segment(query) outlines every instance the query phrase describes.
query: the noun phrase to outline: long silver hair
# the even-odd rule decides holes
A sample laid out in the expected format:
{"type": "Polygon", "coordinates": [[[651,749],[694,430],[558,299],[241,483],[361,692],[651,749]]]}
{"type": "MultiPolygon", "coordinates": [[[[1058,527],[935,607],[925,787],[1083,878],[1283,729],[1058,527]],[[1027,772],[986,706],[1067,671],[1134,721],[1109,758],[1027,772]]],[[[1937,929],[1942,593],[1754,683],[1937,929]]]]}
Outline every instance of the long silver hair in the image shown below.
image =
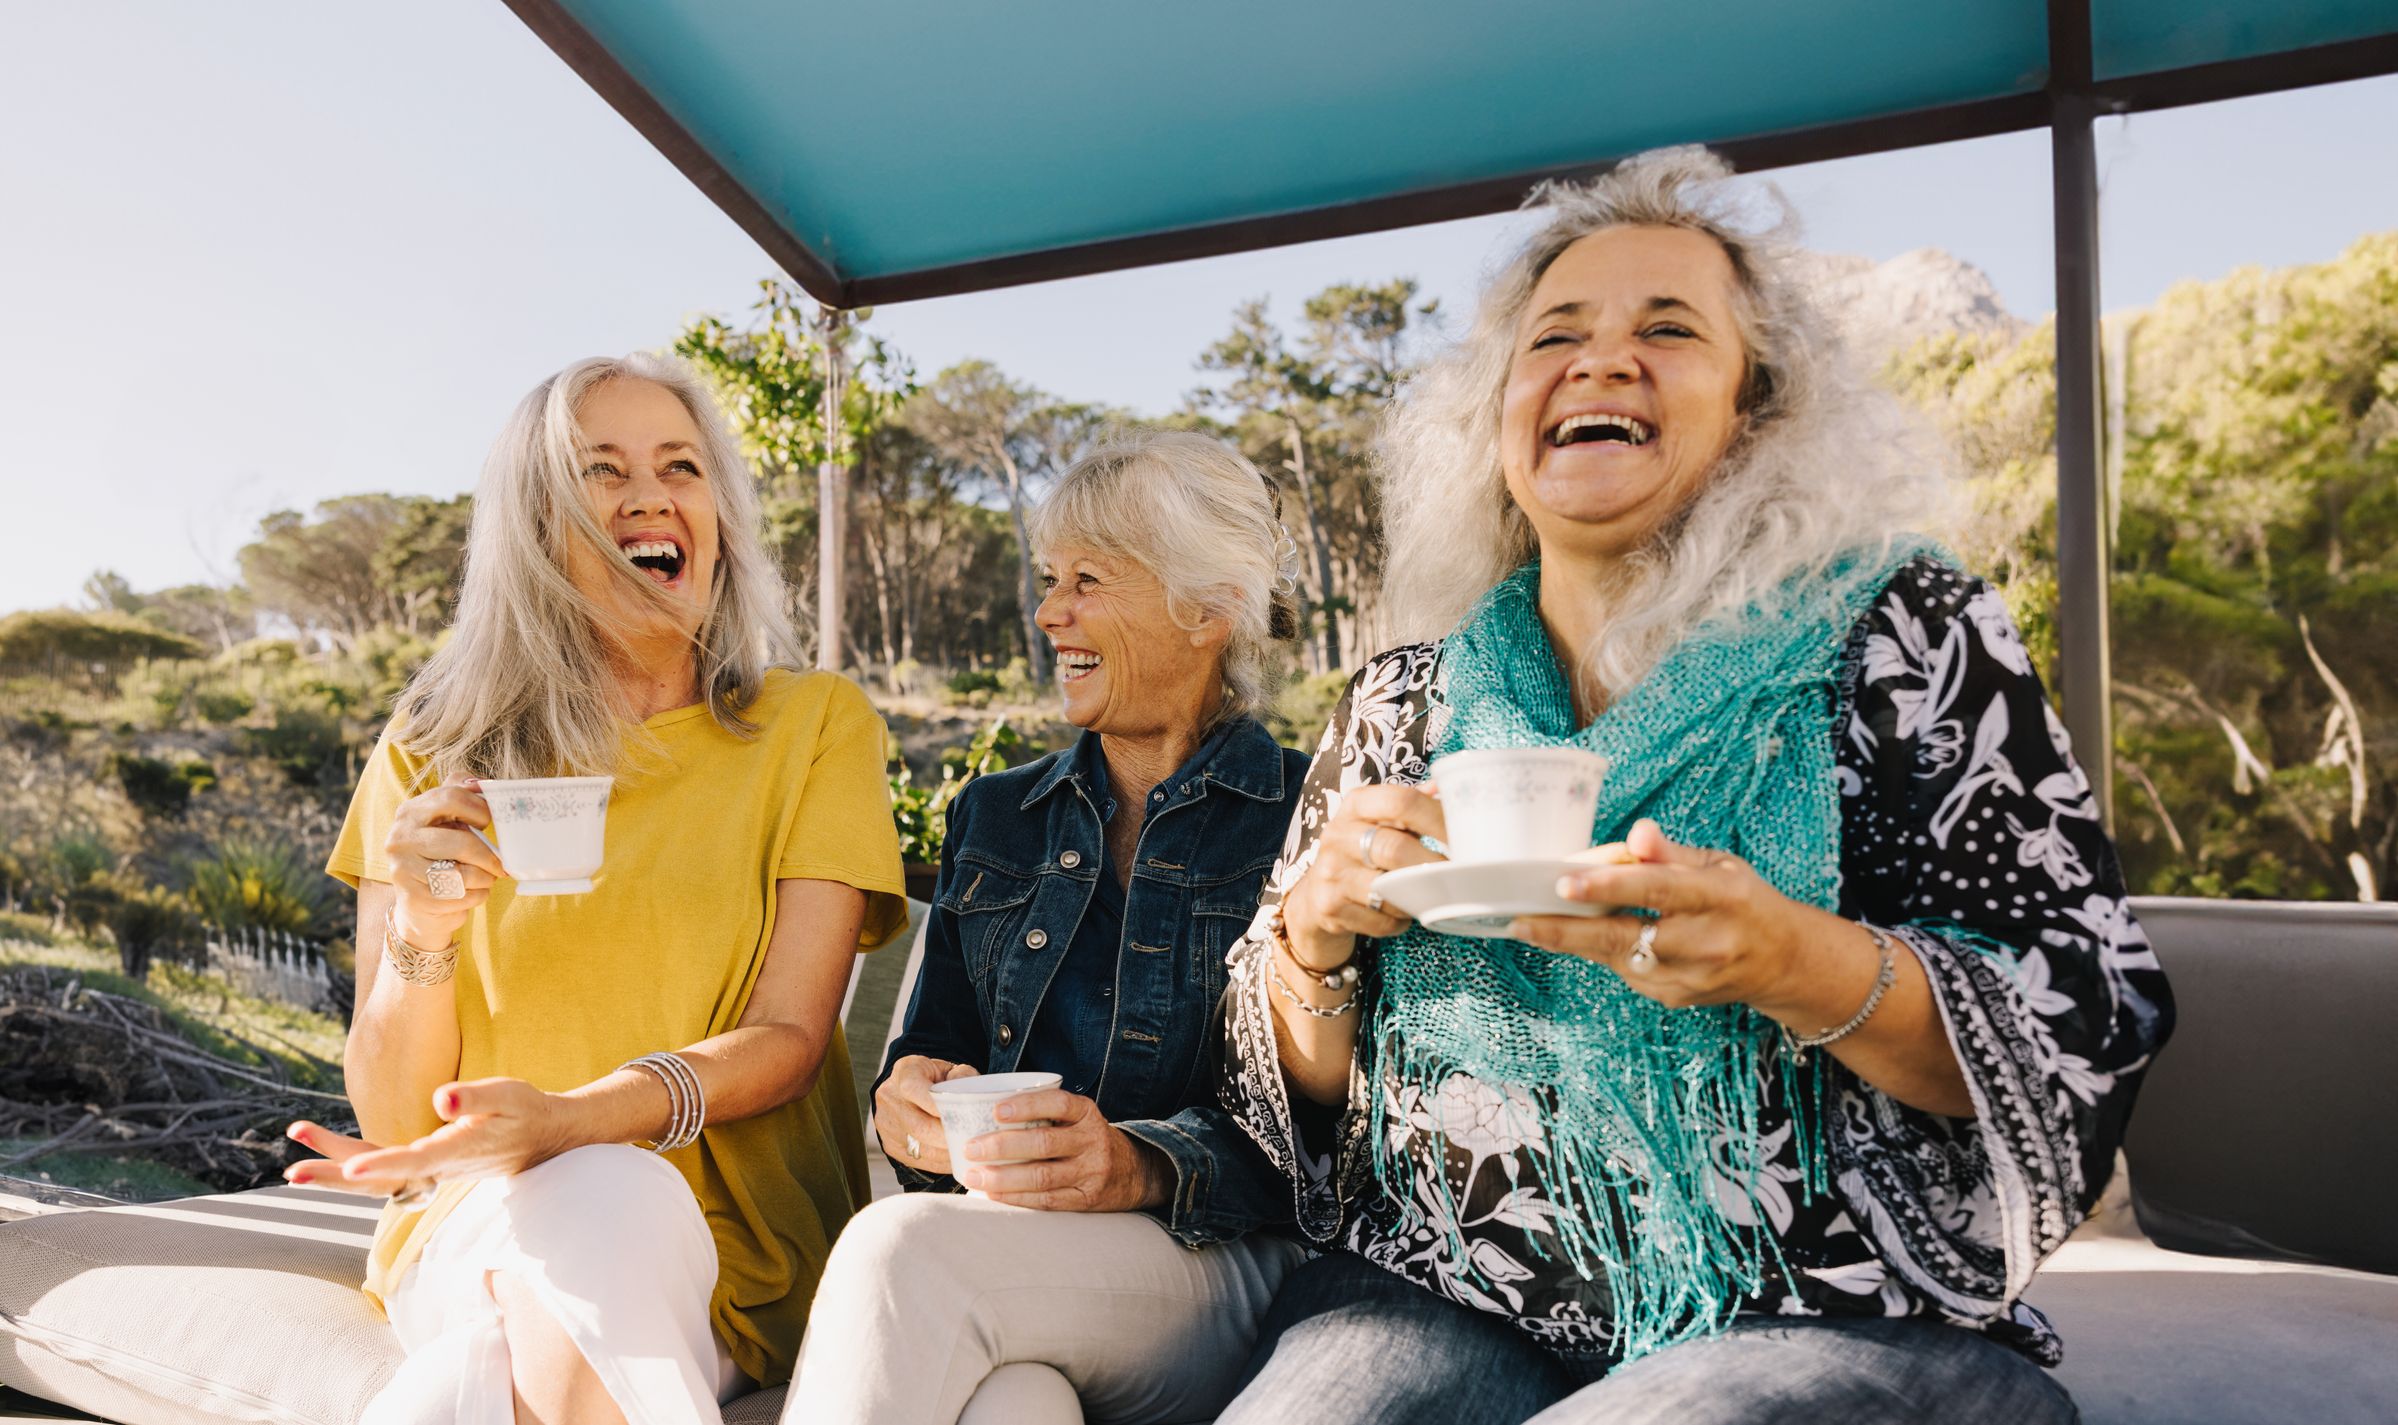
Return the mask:
{"type": "Polygon", "coordinates": [[[1469,333],[1412,379],[1386,422],[1382,438],[1384,519],[1394,631],[1410,641],[1445,636],[1485,591],[1538,552],[1532,524],[1509,497],[1500,463],[1499,424],[1517,324],[1544,273],[1575,241],[1624,224],[1703,232],[1723,247],[1736,274],[1735,315],[1748,362],[1734,438],[1695,496],[1627,565],[1599,634],[1580,654],[1583,671],[1612,698],[1633,686],[1681,636],[1713,615],[1739,610],[1785,581],[1851,550],[1875,548],[1945,513],[1946,483],[1923,428],[1900,403],[1856,370],[1831,319],[1814,298],[1791,206],[1772,185],[1734,185],[1728,162],[1696,146],[1651,151],[1583,184],[1543,183],[1526,201],[1549,219],[1489,282],[1469,333]]]}
{"type": "Polygon", "coordinates": [[[694,641],[699,688],[716,722],[743,737],[754,731],[743,715],[772,667],[797,661],[783,579],[766,546],[754,477],[709,394],[692,369],[673,357],[639,354],[578,361],[539,384],[520,402],[488,455],[476,492],[460,601],[448,641],[410,682],[397,701],[403,744],[431,761],[436,776],[521,777],[615,772],[635,730],[615,694],[624,645],[610,618],[569,576],[573,554],[601,570],[627,602],[671,615],[674,601],[627,559],[585,501],[584,438],[576,413],[593,389],[619,378],[654,382],[679,398],[700,433],[702,474],[715,498],[719,547],[714,589],[694,641]]]}

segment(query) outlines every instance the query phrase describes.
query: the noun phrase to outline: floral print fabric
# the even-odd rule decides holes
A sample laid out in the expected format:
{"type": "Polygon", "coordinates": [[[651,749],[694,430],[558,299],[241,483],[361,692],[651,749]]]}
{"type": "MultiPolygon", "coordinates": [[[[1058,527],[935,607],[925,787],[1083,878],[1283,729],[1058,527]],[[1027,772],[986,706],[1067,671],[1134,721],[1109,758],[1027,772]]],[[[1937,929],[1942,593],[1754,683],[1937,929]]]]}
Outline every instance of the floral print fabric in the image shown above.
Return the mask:
{"type": "MultiPolygon", "coordinates": [[[[1811,1197],[1800,1182],[1794,1118],[1769,1072],[1762,1122],[1766,1166],[1753,1191],[1785,1263],[1749,1313],[1941,1315],[2054,1364],[2061,1348],[2046,1320],[2019,1299],[2038,1263],[2059,1245],[2103,1191],[2142,1070],[2171,1027],[2171,998],[2153,953],[2127,909],[2120,871],[2084,779],[1995,590],[1929,557],[1905,565],[1850,636],[1837,728],[1843,915],[1886,926],[1923,964],[1978,1113],[1968,1122],[1902,1106],[1831,1063],[1822,1125],[1834,1182],[1811,1197]]],[[[1364,1025],[1347,1105],[1338,1112],[1291,1100],[1276,1056],[1266,925],[1281,897],[1311,865],[1316,838],[1348,789],[1377,782],[1420,783],[1438,736],[1440,645],[1427,643],[1381,653],[1358,672],[1328,726],[1256,922],[1231,951],[1223,1096],[1228,1109],[1290,1179],[1301,1229],[1451,1299],[1500,1314],[1563,1355],[1613,1356],[1607,1283],[1568,1264],[1549,1226],[1558,1209],[1521,1169],[1537,1086],[1488,1084],[1458,1074],[1428,1095],[1377,1076],[1364,1025]],[[1410,1182],[1387,1192],[1374,1176],[1367,1094],[1386,1094],[1393,1152],[1410,1166],[1410,1182]]],[[[1750,1212],[1726,1145],[1718,1145],[1719,1202],[1750,1212]]]]}

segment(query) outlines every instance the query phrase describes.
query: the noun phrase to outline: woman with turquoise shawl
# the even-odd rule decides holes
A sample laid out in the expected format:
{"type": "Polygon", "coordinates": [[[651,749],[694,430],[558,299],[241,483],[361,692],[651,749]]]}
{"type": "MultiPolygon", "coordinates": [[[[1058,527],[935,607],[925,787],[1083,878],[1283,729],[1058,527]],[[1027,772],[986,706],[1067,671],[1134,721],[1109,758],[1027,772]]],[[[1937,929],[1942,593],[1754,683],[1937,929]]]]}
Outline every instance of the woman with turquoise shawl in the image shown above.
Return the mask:
{"type": "Polygon", "coordinates": [[[1542,189],[1547,221],[1489,288],[1469,338],[1415,380],[1391,418],[1385,463],[1386,599],[1433,640],[1387,650],[1359,669],[1331,719],[1259,917],[1231,954],[1222,1098],[1292,1183],[1299,1225],[1328,1252],[1285,1279],[1225,1425],[1277,1421],[1620,1425],[1631,1421],[2072,1422],[2076,1407],[2048,1372],[2062,1346],[2023,1290],[2106,1187],[2142,1072],[2170,1030],[2173,1007],[2089,791],[2000,595],[1913,532],[1938,517],[1939,481],[1896,404],[1850,371],[1782,217],[1762,226],[1721,160],[1690,148],[1641,156],[1587,186],[1542,189]],[[1497,940],[1433,933],[1383,901],[1377,876],[1439,858],[1444,816],[1428,764],[1460,749],[1582,747],[1609,761],[1588,852],[1556,889],[1614,914],[1518,918],[1497,940]]]}

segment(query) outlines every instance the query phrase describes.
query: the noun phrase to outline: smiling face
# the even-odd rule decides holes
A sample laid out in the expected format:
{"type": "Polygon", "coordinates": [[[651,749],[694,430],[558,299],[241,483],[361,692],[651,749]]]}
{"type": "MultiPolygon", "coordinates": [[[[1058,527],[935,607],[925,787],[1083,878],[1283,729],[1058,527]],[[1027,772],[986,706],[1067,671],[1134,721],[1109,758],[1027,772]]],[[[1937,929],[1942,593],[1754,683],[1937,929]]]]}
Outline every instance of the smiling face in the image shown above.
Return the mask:
{"type": "Polygon", "coordinates": [[[703,623],[713,595],[720,550],[715,499],[699,428],[679,398],[666,387],[636,377],[604,381],[585,395],[575,413],[585,441],[580,451],[582,490],[590,512],[628,560],[672,599],[675,611],[662,628],[657,611],[627,597],[580,548],[570,553],[570,574],[579,589],[620,622],[618,632],[636,639],[670,633],[691,637],[703,623]]]}
{"type": "Polygon", "coordinates": [[[1738,400],[1748,365],[1734,315],[1737,278],[1724,248],[1705,234],[1677,228],[1620,225],[1593,233],[1569,246],[1544,273],[1518,325],[1501,414],[1500,462],[1511,497],[1530,519],[1545,555],[1611,559],[1637,549],[1693,497],[1738,430],[1738,400]]]}
{"type": "Polygon", "coordinates": [[[1080,547],[1067,546],[1047,551],[1041,565],[1042,597],[1036,621],[1055,646],[1065,715],[1071,724],[1107,735],[1137,737],[1194,730],[1218,707],[1222,694],[1222,653],[1230,631],[1224,619],[1210,619],[1196,632],[1177,625],[1169,611],[1164,585],[1148,570],[1132,561],[1080,547]]]}

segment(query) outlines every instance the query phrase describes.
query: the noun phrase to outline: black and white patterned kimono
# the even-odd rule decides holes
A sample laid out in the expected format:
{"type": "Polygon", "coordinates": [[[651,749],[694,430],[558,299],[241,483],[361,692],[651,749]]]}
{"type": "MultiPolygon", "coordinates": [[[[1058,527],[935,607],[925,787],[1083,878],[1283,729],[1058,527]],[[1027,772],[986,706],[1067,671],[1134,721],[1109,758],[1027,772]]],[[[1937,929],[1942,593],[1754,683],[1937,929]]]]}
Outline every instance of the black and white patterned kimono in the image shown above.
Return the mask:
{"type": "MultiPolygon", "coordinates": [[[[2118,860],[2017,632],[1992,588],[1931,558],[1904,565],[1853,631],[1845,652],[1836,727],[1842,841],[1840,915],[1885,926],[1922,961],[1977,1112],[1967,1121],[1907,1108],[1829,1061],[1822,1120],[1831,1191],[1805,1194],[1788,1106],[1771,1087],[1759,1123],[1765,1163],[1753,1189],[1786,1264],[1741,1311],[1766,1314],[1940,1315],[2054,1365],[2061,1347],[2046,1319],[2019,1300],[2038,1265],[2088,1212],[2107,1183],[2142,1071],[2171,1028],[2172,1000],[2155,956],[2129,913],[2118,860]],[[1948,921],[1967,936],[1907,924],[1948,921]]],[[[1585,1358],[1614,1356],[1607,1284],[1569,1266],[1544,1224],[1558,1212],[1520,1156],[1537,1085],[1483,1083],[1458,1074],[1427,1094],[1378,1077],[1366,1022],[1345,1108],[1294,1104],[1277,1061],[1266,925],[1276,904],[1311,865],[1317,837],[1344,792],[1371,782],[1420,782],[1440,730],[1438,643],[1381,653],[1356,674],[1327,729],[1257,921],[1230,953],[1223,1101],[1292,1181],[1300,1226],[1316,1242],[1351,1251],[1444,1297],[1502,1315],[1560,1354],[1585,1358]],[[1419,1186],[1386,1190],[1376,1181],[1365,1104],[1385,1094],[1393,1149],[1419,1186]]],[[[1719,1201],[1744,1220],[1752,1197],[1718,1151],[1719,1201]]],[[[1360,947],[1365,1007],[1376,992],[1371,942],[1360,947]]]]}

